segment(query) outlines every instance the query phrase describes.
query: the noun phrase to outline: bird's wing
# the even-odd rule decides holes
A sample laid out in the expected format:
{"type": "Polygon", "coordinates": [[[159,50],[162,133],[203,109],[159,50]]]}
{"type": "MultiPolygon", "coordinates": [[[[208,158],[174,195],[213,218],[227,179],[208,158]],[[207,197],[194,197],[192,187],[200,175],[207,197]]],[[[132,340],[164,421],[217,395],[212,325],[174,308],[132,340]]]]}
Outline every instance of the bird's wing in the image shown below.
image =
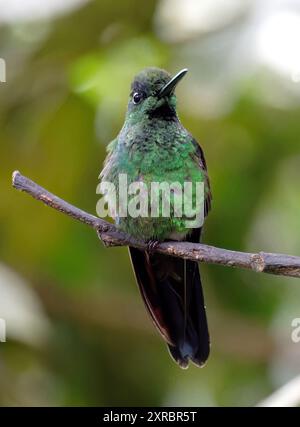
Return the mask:
{"type": "Polygon", "coordinates": [[[204,181],[205,189],[205,201],[204,212],[205,218],[207,215],[211,208],[212,195],[210,185],[210,183],[207,170],[207,166],[203,151],[201,147],[195,139],[193,137],[192,142],[195,148],[195,152],[193,153],[193,157],[195,161],[198,165],[200,169],[204,172],[205,182],[204,181]]]}
{"type": "Polygon", "coordinates": [[[101,180],[105,179],[109,169],[110,169],[112,165],[115,152],[115,149],[118,143],[118,138],[116,138],[110,142],[106,148],[107,154],[107,155],[104,162],[104,166],[99,176],[99,177],[101,180]]]}

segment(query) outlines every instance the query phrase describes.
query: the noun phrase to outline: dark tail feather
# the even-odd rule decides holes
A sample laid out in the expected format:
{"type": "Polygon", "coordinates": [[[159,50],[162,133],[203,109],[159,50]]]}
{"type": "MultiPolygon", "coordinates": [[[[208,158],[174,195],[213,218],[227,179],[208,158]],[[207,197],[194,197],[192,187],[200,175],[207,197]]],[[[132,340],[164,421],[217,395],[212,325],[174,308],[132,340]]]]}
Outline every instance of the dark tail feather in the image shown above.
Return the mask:
{"type": "Polygon", "coordinates": [[[208,358],[209,352],[209,336],[202,289],[198,264],[194,262],[155,253],[150,255],[137,249],[130,247],[130,254],[138,285],[145,304],[155,325],[168,345],[172,356],[179,365],[183,368],[187,367],[190,358],[197,365],[202,366],[208,358]]]}

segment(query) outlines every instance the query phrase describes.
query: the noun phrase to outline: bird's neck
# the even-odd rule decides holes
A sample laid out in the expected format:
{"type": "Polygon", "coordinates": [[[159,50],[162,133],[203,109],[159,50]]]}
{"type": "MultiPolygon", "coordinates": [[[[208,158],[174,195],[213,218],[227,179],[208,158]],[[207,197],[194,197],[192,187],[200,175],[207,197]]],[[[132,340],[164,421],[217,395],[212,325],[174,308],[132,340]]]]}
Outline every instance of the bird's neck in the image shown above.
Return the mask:
{"type": "Polygon", "coordinates": [[[133,121],[126,121],[120,134],[120,139],[128,146],[137,144],[142,147],[155,145],[160,143],[161,140],[174,140],[173,136],[172,136],[177,129],[182,126],[177,116],[167,116],[156,115],[144,117],[142,120],[131,122],[133,121]]]}

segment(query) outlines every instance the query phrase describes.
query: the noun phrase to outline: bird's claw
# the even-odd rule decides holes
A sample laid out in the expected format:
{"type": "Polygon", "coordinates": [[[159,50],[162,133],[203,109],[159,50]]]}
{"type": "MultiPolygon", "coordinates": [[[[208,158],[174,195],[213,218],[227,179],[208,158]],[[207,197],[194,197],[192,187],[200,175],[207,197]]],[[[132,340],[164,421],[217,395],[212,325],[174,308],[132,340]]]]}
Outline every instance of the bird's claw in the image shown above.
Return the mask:
{"type": "Polygon", "coordinates": [[[149,255],[150,253],[150,255],[154,253],[156,249],[160,242],[157,240],[149,240],[147,243],[147,251],[149,255]]]}

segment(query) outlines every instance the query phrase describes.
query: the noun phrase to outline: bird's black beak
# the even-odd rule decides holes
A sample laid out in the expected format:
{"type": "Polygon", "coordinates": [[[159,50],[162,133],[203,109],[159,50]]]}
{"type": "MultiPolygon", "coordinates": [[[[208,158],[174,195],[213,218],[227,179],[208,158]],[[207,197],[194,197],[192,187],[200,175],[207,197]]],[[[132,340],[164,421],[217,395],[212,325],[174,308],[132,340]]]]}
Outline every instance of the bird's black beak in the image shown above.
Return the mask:
{"type": "Polygon", "coordinates": [[[163,97],[169,96],[175,89],[175,88],[179,82],[185,75],[188,71],[187,67],[179,72],[167,83],[163,86],[158,95],[159,95],[160,98],[163,97]]]}

